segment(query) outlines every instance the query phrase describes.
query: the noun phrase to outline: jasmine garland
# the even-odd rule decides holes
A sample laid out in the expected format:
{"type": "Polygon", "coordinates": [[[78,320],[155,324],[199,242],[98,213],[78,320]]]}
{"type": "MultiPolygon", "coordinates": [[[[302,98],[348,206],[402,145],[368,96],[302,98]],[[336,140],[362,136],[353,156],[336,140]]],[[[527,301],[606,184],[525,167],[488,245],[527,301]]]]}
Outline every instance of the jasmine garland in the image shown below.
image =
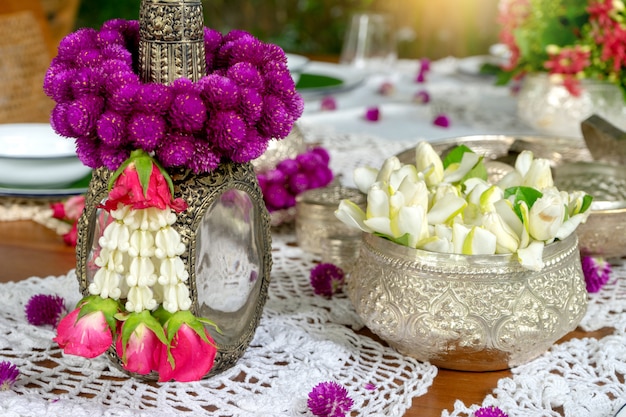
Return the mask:
{"type": "Polygon", "coordinates": [[[187,79],[179,79],[168,85],[142,82],[136,72],[139,35],[139,22],[116,19],[105,22],[100,30],[85,28],[69,35],[60,42],[57,56],[52,61],[44,81],[44,92],[57,103],[51,115],[51,123],[56,132],[63,136],[75,138],[78,156],[84,164],[94,169],[103,166],[115,171],[129,156],[132,150],[141,149],[154,155],[164,167],[185,167],[196,173],[211,172],[223,159],[244,163],[259,157],[265,150],[270,138],[286,138],[303,109],[303,100],[295,90],[295,84],[288,71],[284,51],[276,45],[263,43],[244,31],[232,31],[225,36],[214,30],[205,27],[205,42],[207,75],[194,83],[187,79]]]}

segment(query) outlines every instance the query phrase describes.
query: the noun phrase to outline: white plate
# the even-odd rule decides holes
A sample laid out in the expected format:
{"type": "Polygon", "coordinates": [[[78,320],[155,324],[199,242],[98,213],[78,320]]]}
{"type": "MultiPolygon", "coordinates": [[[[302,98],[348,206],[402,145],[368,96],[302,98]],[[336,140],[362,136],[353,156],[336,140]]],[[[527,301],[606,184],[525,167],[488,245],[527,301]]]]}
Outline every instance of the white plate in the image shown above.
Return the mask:
{"type": "Polygon", "coordinates": [[[333,85],[325,85],[313,87],[299,87],[298,90],[303,97],[307,98],[313,96],[349,91],[364,83],[367,74],[361,70],[348,66],[330,63],[311,61],[302,72],[301,79],[306,74],[313,76],[322,76],[334,78],[339,81],[339,84],[333,85]]]}
{"type": "Polygon", "coordinates": [[[300,55],[290,53],[286,53],[287,60],[287,64],[288,68],[291,73],[300,73],[306,66],[310,61],[307,57],[300,55]]]}
{"type": "Polygon", "coordinates": [[[22,124],[8,124],[0,125],[0,187],[12,190],[27,189],[48,190],[64,189],[84,177],[91,172],[90,168],[83,165],[76,155],[74,148],[74,140],[61,137],[54,132],[49,124],[29,123],[22,124]]]}
{"type": "MultiPolygon", "coordinates": [[[[6,187],[0,186],[0,196],[23,197],[35,197],[39,198],[50,197],[63,197],[83,194],[87,192],[88,188],[81,180],[74,185],[70,185],[65,187],[55,188],[43,188],[39,189],[6,187]]],[[[84,182],[86,183],[88,177],[85,177],[84,182]]]]}

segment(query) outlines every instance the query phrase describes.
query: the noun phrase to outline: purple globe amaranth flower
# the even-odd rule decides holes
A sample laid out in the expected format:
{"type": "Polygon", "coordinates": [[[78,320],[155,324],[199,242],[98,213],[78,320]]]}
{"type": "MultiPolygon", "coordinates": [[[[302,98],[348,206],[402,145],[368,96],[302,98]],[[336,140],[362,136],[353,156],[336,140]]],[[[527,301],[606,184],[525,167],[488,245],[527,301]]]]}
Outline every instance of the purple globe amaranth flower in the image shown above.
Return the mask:
{"type": "Polygon", "coordinates": [[[395,86],[392,82],[386,81],[379,86],[378,93],[384,96],[390,96],[394,95],[396,90],[395,86]]]}
{"type": "Polygon", "coordinates": [[[309,176],[305,173],[297,173],[290,176],[288,182],[288,186],[290,191],[295,194],[299,194],[309,189],[310,187],[310,183],[309,176]]]}
{"type": "Polygon", "coordinates": [[[269,183],[263,192],[264,199],[267,207],[269,211],[272,211],[288,207],[290,201],[288,192],[282,184],[273,183],[269,183]]]}
{"type": "Polygon", "coordinates": [[[84,49],[95,48],[97,45],[97,33],[95,29],[89,28],[82,28],[73,33],[71,33],[61,40],[57,49],[57,56],[62,60],[69,61],[73,61],[78,54],[84,49]]]}
{"type": "Polygon", "coordinates": [[[500,408],[493,406],[490,406],[486,407],[482,407],[477,410],[474,414],[474,417],[508,417],[508,414],[504,413],[500,408]]]}
{"type": "Polygon", "coordinates": [[[581,261],[584,276],[588,293],[597,293],[608,281],[612,271],[611,264],[607,262],[602,258],[589,256],[582,256],[581,261]]]}
{"type": "Polygon", "coordinates": [[[99,151],[100,159],[103,165],[110,170],[114,171],[123,164],[126,159],[130,156],[130,149],[123,148],[112,146],[108,146],[103,144],[99,147],[99,151]]]}
{"type": "Polygon", "coordinates": [[[366,109],[365,118],[365,120],[372,122],[376,122],[380,120],[380,109],[377,107],[370,107],[366,109]]]}
{"type": "Polygon", "coordinates": [[[451,124],[450,120],[448,116],[444,114],[438,114],[433,120],[433,125],[438,126],[444,128],[448,128],[451,124]]]}
{"type": "Polygon", "coordinates": [[[312,413],[318,417],[344,417],[351,409],[355,402],[348,396],[348,392],[345,387],[335,382],[322,382],[314,387],[308,396],[307,404],[312,413]]]}
{"type": "Polygon", "coordinates": [[[108,111],[103,114],[97,122],[97,134],[102,140],[103,144],[112,147],[117,147],[126,144],[127,134],[127,124],[125,118],[121,115],[113,111],[108,111]]]}
{"type": "Polygon", "coordinates": [[[203,78],[198,82],[201,88],[201,96],[209,105],[210,109],[217,110],[233,110],[238,106],[240,98],[240,93],[238,85],[232,80],[226,77],[215,74],[213,74],[203,78]]]}
{"type": "Polygon", "coordinates": [[[320,165],[324,163],[321,157],[317,153],[310,151],[312,152],[308,152],[302,153],[296,156],[296,160],[302,169],[308,171],[313,171],[320,165]]]}
{"type": "Polygon", "coordinates": [[[104,27],[97,33],[97,43],[101,48],[112,45],[125,46],[125,41],[124,37],[120,31],[116,29],[108,29],[104,27]]]}
{"type": "Polygon", "coordinates": [[[136,103],[136,97],[139,91],[139,86],[132,84],[125,84],[118,87],[111,95],[108,101],[111,107],[111,109],[121,114],[127,114],[131,113],[136,103]]]}
{"type": "MultiPolygon", "coordinates": [[[[119,141],[117,124],[96,126],[103,113],[113,112],[124,116],[128,121],[128,137],[138,146],[148,151],[160,149],[165,138],[182,131],[192,131],[195,144],[207,142],[195,150],[204,149],[208,152],[206,157],[198,156],[193,158],[171,157],[170,163],[174,160],[185,160],[183,167],[198,172],[214,169],[218,161],[230,159],[237,162],[246,162],[257,157],[265,150],[270,139],[286,137],[303,110],[303,99],[296,91],[288,71],[285,53],[278,45],[266,44],[244,31],[233,31],[225,36],[211,29],[204,28],[204,41],[208,74],[195,83],[183,77],[166,86],[143,83],[134,71],[137,67],[139,35],[139,22],[116,19],[104,23],[100,30],[82,29],[68,35],[61,41],[58,56],[52,61],[44,83],[44,92],[58,103],[53,125],[59,133],[76,139],[78,151],[90,166],[104,163],[98,152],[98,146],[116,146],[120,152],[107,149],[107,165],[115,158],[108,157],[127,151],[128,141],[119,141]],[[165,120],[163,128],[132,126],[139,114],[157,114],[165,120]],[[104,108],[95,108],[84,103],[82,99],[96,95],[103,102],[104,108]],[[224,77],[223,83],[215,88],[207,88],[206,79],[213,76],[224,77]],[[236,117],[228,116],[225,122],[220,117],[214,118],[214,111],[233,111],[236,117]],[[155,139],[143,135],[140,131],[158,133],[155,139]],[[228,133],[229,122],[236,129],[228,133]],[[87,143],[82,137],[89,137],[93,143],[87,143]],[[212,126],[209,119],[216,119],[212,126]],[[273,93],[267,95],[268,87],[273,93]],[[195,95],[201,99],[196,103],[195,95]]],[[[173,155],[163,147],[163,155],[173,155]]]]}
{"type": "Polygon", "coordinates": [[[279,71],[274,70],[266,73],[266,92],[277,96],[284,100],[289,98],[295,94],[295,84],[293,78],[289,72],[279,71]]]}
{"type": "Polygon", "coordinates": [[[56,326],[60,320],[67,312],[64,299],[58,295],[38,294],[31,297],[25,306],[25,312],[27,320],[30,324],[37,326],[41,326],[45,325],[56,326]]]}
{"type": "Polygon", "coordinates": [[[328,164],[330,160],[330,155],[328,151],[324,148],[319,146],[312,149],[311,148],[311,152],[318,156],[324,164],[328,164]]]}
{"type": "Polygon", "coordinates": [[[17,366],[7,361],[2,361],[0,364],[0,391],[6,391],[12,388],[20,374],[19,369],[17,366]]]}
{"type": "Polygon", "coordinates": [[[98,96],[86,96],[78,99],[71,103],[67,109],[65,117],[67,122],[76,135],[81,136],[85,136],[94,134],[96,130],[96,124],[102,112],[104,104],[104,99],[98,96]]]}
{"type": "Polygon", "coordinates": [[[248,62],[239,62],[227,69],[227,77],[240,86],[262,91],[265,87],[263,78],[255,66],[248,62]]]}
{"type": "Polygon", "coordinates": [[[282,161],[281,161],[276,165],[276,169],[281,172],[285,175],[293,175],[297,173],[299,169],[299,165],[297,161],[294,159],[286,159],[282,161]]]}
{"type": "Polygon", "coordinates": [[[194,155],[195,148],[193,135],[181,133],[172,133],[164,140],[156,151],[158,159],[159,159],[164,167],[184,166],[194,155]]]}
{"type": "Polygon", "coordinates": [[[279,138],[285,138],[291,131],[294,120],[291,115],[286,109],[282,101],[278,97],[269,95],[271,96],[265,96],[263,103],[263,113],[260,122],[261,133],[271,138],[271,132],[274,132],[274,137],[279,138]]]}
{"type": "Polygon", "coordinates": [[[263,109],[263,99],[257,90],[244,88],[240,92],[239,107],[242,115],[250,124],[255,123],[261,118],[263,109]]]}
{"type": "Polygon", "coordinates": [[[324,187],[331,183],[334,178],[334,175],[331,169],[327,166],[318,166],[313,173],[309,174],[309,189],[324,187]]]}
{"type": "Polygon", "coordinates": [[[75,98],[95,95],[99,93],[102,87],[102,76],[97,69],[90,68],[84,68],[76,71],[73,75],[71,82],[71,86],[72,92],[75,98]]]}
{"type": "Polygon", "coordinates": [[[103,60],[103,57],[99,50],[94,48],[95,49],[90,49],[84,50],[79,53],[76,58],[76,62],[79,67],[90,67],[94,68],[100,66],[103,60]]]}
{"type": "Polygon", "coordinates": [[[188,160],[188,166],[194,173],[211,172],[220,164],[220,156],[215,152],[210,144],[204,141],[195,138],[194,143],[194,157],[188,160]]]}
{"type": "Polygon", "coordinates": [[[207,119],[207,109],[199,95],[192,93],[188,93],[186,94],[180,94],[175,97],[172,103],[169,120],[173,127],[183,131],[193,133],[202,129],[207,119]]]}
{"type": "Polygon", "coordinates": [[[247,126],[243,119],[235,111],[220,111],[212,114],[207,124],[207,129],[215,143],[216,148],[225,151],[231,151],[237,149],[246,140],[247,126]]]}
{"type": "Polygon", "coordinates": [[[330,297],[342,289],[345,279],[345,273],[341,268],[329,263],[320,263],[310,271],[310,281],[316,295],[320,295],[330,297]]]}
{"type": "Polygon", "coordinates": [[[132,117],[128,125],[128,129],[129,137],[134,144],[139,148],[147,152],[151,152],[155,150],[165,135],[166,123],[163,117],[156,114],[136,113],[132,117]]]}
{"type": "Polygon", "coordinates": [[[76,140],[76,149],[77,155],[83,164],[91,168],[95,169],[102,166],[102,161],[100,157],[99,149],[100,145],[96,140],[90,137],[77,137],[76,140]]]}
{"type": "Polygon", "coordinates": [[[138,110],[147,113],[151,113],[162,114],[166,113],[172,103],[172,96],[166,85],[155,83],[142,85],[138,90],[136,96],[136,101],[138,110]]]}
{"type": "Polygon", "coordinates": [[[74,137],[74,132],[71,126],[68,122],[66,116],[69,104],[61,103],[56,105],[53,109],[51,113],[50,119],[51,125],[56,132],[62,136],[69,137],[74,137]]]}
{"type": "Polygon", "coordinates": [[[58,102],[70,102],[75,99],[74,90],[72,87],[73,81],[76,75],[77,70],[72,70],[64,69],[58,72],[48,71],[44,80],[44,89],[48,95],[58,102]]]}

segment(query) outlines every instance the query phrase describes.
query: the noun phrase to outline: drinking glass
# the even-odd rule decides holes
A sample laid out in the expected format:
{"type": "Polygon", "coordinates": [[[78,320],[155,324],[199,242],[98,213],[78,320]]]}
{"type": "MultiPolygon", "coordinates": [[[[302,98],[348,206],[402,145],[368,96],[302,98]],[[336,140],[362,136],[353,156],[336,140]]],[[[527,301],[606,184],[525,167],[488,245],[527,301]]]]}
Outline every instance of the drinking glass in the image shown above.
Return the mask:
{"type": "Polygon", "coordinates": [[[345,36],[343,47],[339,63],[374,72],[379,72],[388,69],[394,62],[397,55],[395,33],[393,28],[392,19],[390,15],[382,13],[358,13],[353,15],[348,29],[345,36]]]}

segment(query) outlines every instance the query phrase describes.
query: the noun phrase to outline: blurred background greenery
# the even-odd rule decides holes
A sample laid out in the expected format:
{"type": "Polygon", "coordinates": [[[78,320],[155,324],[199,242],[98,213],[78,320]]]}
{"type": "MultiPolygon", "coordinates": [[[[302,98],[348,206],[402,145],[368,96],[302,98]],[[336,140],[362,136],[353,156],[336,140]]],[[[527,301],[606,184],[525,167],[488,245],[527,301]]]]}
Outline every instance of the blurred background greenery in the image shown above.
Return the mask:
{"type": "MultiPolygon", "coordinates": [[[[287,51],[317,57],[337,57],[341,50],[343,39],[351,14],[360,11],[374,11],[391,13],[394,17],[398,38],[398,50],[400,58],[413,58],[428,57],[434,59],[452,55],[460,57],[487,53],[489,45],[497,42],[498,28],[496,22],[497,0],[360,0],[204,0],[205,25],[224,32],[234,29],[247,30],[262,40],[278,44],[287,51]]],[[[106,20],[117,17],[137,20],[140,0],[81,0],[75,27],[98,27],[106,20]]]]}

